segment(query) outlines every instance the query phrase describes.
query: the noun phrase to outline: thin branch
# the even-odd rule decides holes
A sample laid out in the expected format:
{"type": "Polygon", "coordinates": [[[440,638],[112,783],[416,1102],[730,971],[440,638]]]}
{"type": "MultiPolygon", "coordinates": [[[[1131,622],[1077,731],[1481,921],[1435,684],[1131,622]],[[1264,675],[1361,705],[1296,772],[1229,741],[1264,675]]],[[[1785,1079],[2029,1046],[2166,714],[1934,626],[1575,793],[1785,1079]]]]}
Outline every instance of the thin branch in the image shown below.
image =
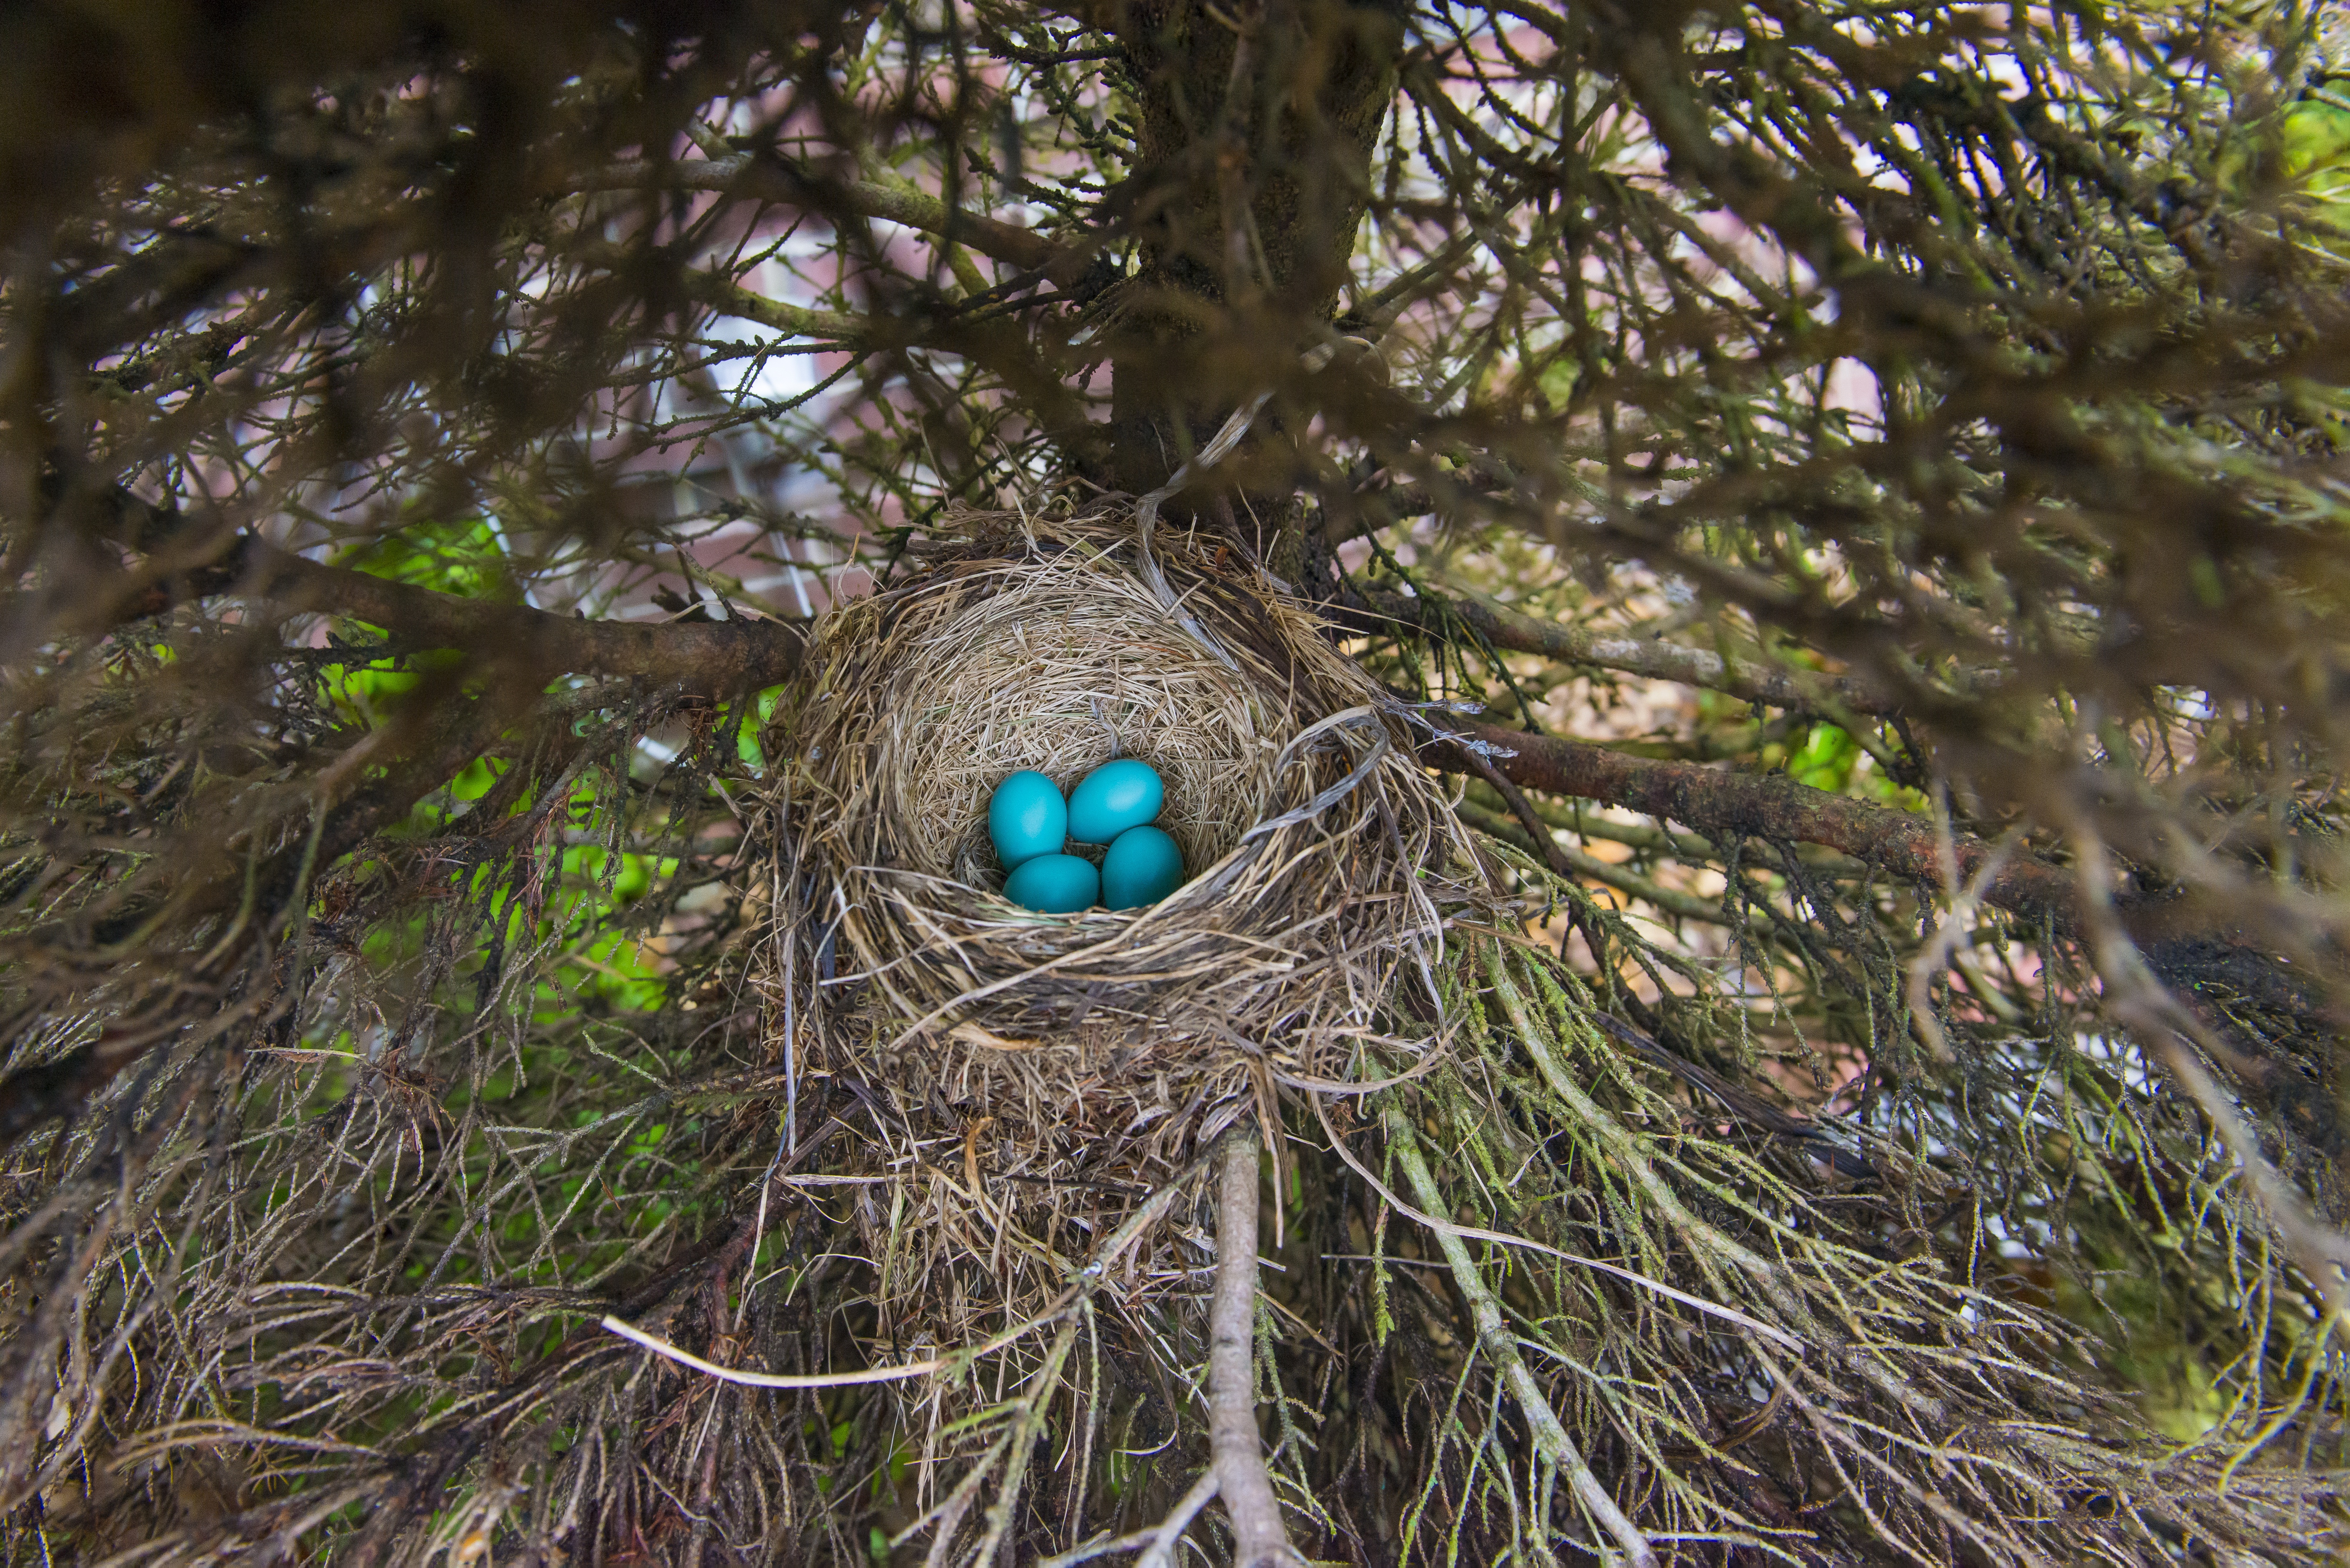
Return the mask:
{"type": "Polygon", "coordinates": [[[570,673],[639,679],[655,685],[675,682],[698,694],[718,694],[778,684],[796,670],[805,639],[797,629],[783,622],[742,620],[649,624],[568,618],[521,605],[504,605],[463,598],[310,561],[250,539],[244,545],[246,575],[233,591],[269,599],[284,607],[329,612],[362,620],[423,647],[527,647],[537,659],[570,673]]]}
{"type": "Polygon", "coordinates": [[[2331,1317],[2350,1323],[2350,1236],[2322,1220],[2265,1152],[2260,1137],[2197,1058],[2196,1048],[2220,1057],[2223,1050],[2194,1013],[2163,985],[2122,927],[2104,889],[2106,847],[2092,829],[2083,823],[2074,831],[2083,863],[2089,937],[2106,1002],[2156,1054],[2211,1124],[2222,1145],[2243,1168],[2251,1191],[2292,1258],[2321,1296],[2331,1317]]]}
{"type": "Polygon", "coordinates": [[[379,627],[409,649],[471,649],[509,662],[520,659],[555,672],[640,680],[652,686],[677,685],[693,695],[718,696],[779,684],[797,669],[805,638],[795,626],[775,621],[637,623],[567,617],[522,605],[466,598],[309,560],[250,535],[237,536],[217,560],[187,567],[153,560],[142,571],[125,573],[118,593],[92,594],[86,583],[0,597],[0,623],[16,628],[7,651],[20,652],[57,636],[86,633],[200,598],[226,596],[268,602],[283,615],[322,612],[379,627]],[[88,614],[100,599],[110,602],[102,615],[88,614]]]}
{"type": "MultiPolygon", "coordinates": [[[[1644,899],[1666,914],[1732,927],[1740,923],[1726,913],[1722,903],[1669,888],[1558,843],[1522,791],[1495,768],[1493,758],[1477,748],[1462,749],[1471,766],[1501,795],[1521,826],[1517,829],[1466,804],[1457,810],[1470,825],[1538,856],[1560,879],[1571,884],[1586,876],[1644,899]]],[[[1761,938],[1772,935],[1771,921],[1760,914],[1749,913],[1744,923],[1761,938]]]]}
{"type": "MultiPolygon", "coordinates": [[[[271,855],[212,878],[139,889],[102,916],[34,929],[27,945],[60,944],[78,938],[90,959],[125,967],[153,961],[156,932],[198,929],[209,919],[233,916],[227,929],[193,965],[194,972],[229,973],[252,952],[276,940],[301,915],[317,875],[380,830],[405,819],[416,803],[479,757],[516,714],[517,702],[499,693],[439,703],[429,687],[403,713],[349,750],[363,754],[367,767],[331,765],[312,781],[312,831],[271,855]],[[369,767],[382,774],[359,784],[369,767]]],[[[120,1011],[94,1040],[53,1061],[27,1065],[0,1079],[0,1150],[57,1117],[69,1116],[133,1063],[180,1037],[192,1023],[183,992],[169,987],[144,1007],[120,1011]]],[[[232,1004],[266,1012],[283,1000],[274,990],[232,1004]]],[[[527,681],[514,681],[515,690],[535,690],[527,681]]]]}
{"type": "Polygon", "coordinates": [[[879,318],[793,306],[754,292],[721,275],[688,267],[678,274],[680,285],[687,296],[723,314],[734,316],[789,335],[858,345],[876,337],[884,325],[879,318]]]}
{"type": "MultiPolygon", "coordinates": [[[[1668,916],[1733,929],[1742,923],[1726,913],[1721,901],[1668,888],[1627,868],[1555,841],[1546,827],[1537,835],[1466,803],[1456,810],[1463,822],[1479,831],[1547,862],[1554,872],[1568,882],[1596,881],[1647,903],[1668,916]]],[[[1756,937],[1769,939],[1775,930],[1768,918],[1751,913],[1742,923],[1756,937]]]]}
{"type": "Polygon", "coordinates": [[[1148,1545],[1132,1568],[1173,1568],[1177,1548],[1193,1519],[1218,1493],[1221,1484],[1216,1469],[1211,1467],[1199,1478],[1151,1534],[1148,1545]]]}
{"type": "Polygon", "coordinates": [[[1219,1484],[1212,1467],[1196,1480],[1159,1524],[1118,1537],[1105,1535],[1037,1563],[1035,1568],[1073,1568],[1103,1556],[1142,1550],[1131,1568],[1174,1568],[1174,1553],[1185,1532],[1204,1506],[1218,1495],[1219,1484]]]}
{"type": "Polygon", "coordinates": [[[889,1366],[830,1374],[777,1375],[725,1366],[704,1359],[609,1314],[600,1320],[601,1328],[670,1361],[733,1385],[762,1388],[812,1389],[877,1384],[931,1375],[998,1349],[1058,1318],[1066,1308],[1063,1301],[1046,1313],[1030,1319],[967,1353],[889,1366]]]}
{"type": "Polygon", "coordinates": [[[1439,1235],[1529,1251],[1614,1276],[1697,1311],[1776,1341],[1800,1355],[1810,1348],[1801,1337],[1718,1303],[1714,1303],[1622,1266],[1558,1249],[1531,1238],[1454,1223],[1412,1205],[1386,1184],[1349,1149],[1331,1122],[1324,1101],[1317,1096],[1311,1099],[1334,1153],[1396,1212],[1439,1235]]]}
{"type": "Polygon", "coordinates": [[[1371,612],[1385,620],[1441,637],[1452,634],[1455,624],[1471,628],[1498,649],[1541,654],[1569,663],[1585,665],[1719,691],[1762,706],[1814,712],[1831,705],[1860,715],[1894,712],[1897,704],[1855,680],[1825,675],[1804,675],[1679,644],[1627,638],[1597,636],[1582,628],[1526,615],[1500,602],[1454,586],[1449,597],[1367,594],[1363,597],[1371,612]]]}
{"type": "Polygon", "coordinates": [[[636,190],[702,192],[788,204],[832,215],[849,214],[899,223],[1024,269],[1044,271],[1058,284],[1075,280],[1089,258],[1089,252],[989,216],[961,211],[921,192],[865,181],[837,181],[816,176],[767,155],[743,154],[730,158],[668,162],[630,161],[585,172],[574,184],[581,191],[636,190]]]}

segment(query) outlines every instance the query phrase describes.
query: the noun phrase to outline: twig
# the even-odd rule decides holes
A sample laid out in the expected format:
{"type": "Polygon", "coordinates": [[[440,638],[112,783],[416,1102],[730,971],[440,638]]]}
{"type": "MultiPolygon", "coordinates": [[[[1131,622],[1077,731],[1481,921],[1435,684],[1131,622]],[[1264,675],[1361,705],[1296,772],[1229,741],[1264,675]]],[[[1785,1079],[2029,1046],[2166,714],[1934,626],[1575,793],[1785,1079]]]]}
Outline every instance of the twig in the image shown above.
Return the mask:
{"type": "Polygon", "coordinates": [[[1216,1275],[1211,1304],[1209,1376],[1210,1434],[1213,1474],[1234,1531],[1236,1568],[1276,1568],[1301,1562],[1288,1538],[1265,1461],[1256,1419],[1253,1354],[1258,1269],[1257,1246],[1259,1181],[1257,1139],[1245,1134],[1230,1138],[1223,1147],[1219,1189],[1216,1275]]]}
{"type": "Polygon", "coordinates": [[[1570,882],[1575,879],[1576,868],[1555,842],[1547,825],[1541,820],[1522,791],[1497,770],[1486,749],[1463,748],[1469,763],[1502,797],[1523,827],[1531,844],[1557,876],[1570,882]]]}
{"type": "Polygon", "coordinates": [[[1205,448],[1181,464],[1164,484],[1137,500],[1134,513],[1139,564],[1146,582],[1170,617],[1206,650],[1229,668],[1238,669],[1232,657],[1182,606],[1158,563],[1151,547],[1151,536],[1159,507],[1218,463],[1244,438],[1253,420],[1272,395],[1269,389],[1232,413],[1205,448]]]}
{"type": "Polygon", "coordinates": [[[1132,1568],[1172,1568],[1175,1552],[1192,1520],[1219,1492],[1221,1482],[1216,1469],[1211,1466],[1191,1487],[1151,1534],[1148,1545],[1132,1568]]]}
{"type": "MultiPolygon", "coordinates": [[[[1537,1449],[1546,1461],[1567,1477],[1571,1488],[1594,1518],[1621,1547],[1631,1568],[1655,1568],[1655,1556],[1649,1542],[1593,1474],[1523,1360],[1497,1301],[1462,1241],[1447,1227],[1435,1231],[1455,1282],[1471,1305],[1480,1347],[1502,1368],[1506,1384],[1526,1419],[1537,1449]]],[[[1446,1205],[1423,1158],[1407,1117],[1391,1108],[1383,1118],[1396,1156],[1421,1205],[1433,1210],[1446,1205]]]]}
{"type": "Polygon", "coordinates": [[[2221,1143],[2241,1166],[2256,1199],[2293,1262],[2309,1280],[2334,1320],[2350,1324],[2350,1236],[2319,1220],[2293,1184],[2266,1156],[2257,1134],[2197,1058],[2196,1047],[2217,1056],[2222,1054],[2204,1025],[2156,976],[2135,943],[2122,929],[2106,892],[2110,869],[2103,840],[2084,822],[2074,832],[2081,865],[2090,942],[2108,1004],[2154,1052],[2208,1118],[2221,1143]]]}
{"type": "MultiPolygon", "coordinates": [[[[1572,885],[1593,880],[1648,904],[1664,915],[1735,929],[1741,924],[1724,911],[1721,902],[1671,889],[1625,867],[1546,838],[1536,839],[1505,819],[1465,802],[1455,809],[1462,823],[1534,858],[1551,863],[1552,871],[1572,885]],[[1568,870],[1559,873],[1556,862],[1563,860],[1568,870]]],[[[1776,929],[1765,914],[1751,911],[1743,922],[1744,929],[1760,940],[1772,939],[1776,929]]]]}
{"type": "Polygon", "coordinates": [[[1047,1311],[972,1350],[952,1355],[844,1373],[800,1375],[776,1375],[727,1367],[704,1359],[616,1316],[607,1314],[600,1322],[603,1329],[658,1355],[726,1382],[745,1386],[794,1389],[826,1388],[897,1381],[945,1370],[960,1362],[987,1355],[1053,1321],[1066,1308],[1058,1301],[1047,1311]]]}
{"type": "MultiPolygon", "coordinates": [[[[1826,846],[1915,883],[1946,886],[1938,834],[1930,818],[1805,786],[1787,778],[1741,775],[1694,763],[1651,761],[1562,737],[1531,734],[1471,722],[1454,721],[1452,737],[1440,737],[1422,759],[1445,772],[1482,774],[1465,741],[1488,743],[1495,768],[1523,788],[1622,806],[1717,837],[1742,836],[1826,846]]],[[[2012,854],[1981,890],[1981,901],[2020,915],[2051,917],[2068,934],[2078,927],[2080,889],[2073,872],[2028,854],[2012,854]]],[[[1952,843],[1960,873],[1971,879],[2000,853],[1994,844],[1960,835],[1952,843]]]]}
{"type": "Polygon", "coordinates": [[[774,157],[745,153],[732,158],[663,162],[625,161],[575,175],[572,185],[578,191],[695,191],[789,204],[833,217],[849,214],[899,223],[1014,265],[1058,275],[1067,267],[1081,269],[1092,258],[1093,245],[1065,245],[1055,239],[986,214],[960,210],[918,192],[867,181],[837,181],[774,157]]]}
{"type": "Polygon", "coordinates": [[[1219,1493],[1216,1473],[1211,1467],[1196,1481],[1159,1524],[1118,1537],[1102,1536],[1037,1563],[1035,1568],[1071,1568],[1103,1556],[1141,1549],[1143,1554],[1136,1560],[1131,1568],[1172,1568],[1174,1550],[1195,1516],[1219,1493]]]}
{"type": "MultiPolygon", "coordinates": [[[[1008,1435],[1006,1476],[986,1514],[987,1533],[971,1562],[976,1568],[993,1563],[1012,1527],[1035,1448],[1035,1434],[1044,1409],[1057,1385],[1061,1368],[1074,1346],[1080,1321],[1073,1315],[1055,1342],[1043,1366],[1029,1382],[1034,1393],[1023,1402],[1008,1435]]],[[[944,1541],[949,1532],[942,1530],[940,1540],[944,1541]]]]}
{"type": "Polygon", "coordinates": [[[1938,854],[1950,902],[1949,913],[1909,965],[1907,995],[1914,1023],[1934,1056],[1947,1064],[1955,1058],[1931,1003],[1931,984],[1972,932],[1976,912],[1985,889],[1998,877],[2013,847],[2012,836],[2002,840],[1993,855],[1962,886],[1946,789],[1938,787],[1933,800],[1938,854]]]}
{"type": "Polygon", "coordinates": [[[1841,708],[1860,715],[1879,715],[1897,711],[1898,703],[1854,679],[1786,669],[1725,656],[1713,650],[1651,639],[1598,635],[1582,627],[1530,616],[1455,584],[1445,584],[1445,595],[1366,593],[1363,600],[1380,619],[1443,635],[1454,622],[1500,649],[1540,654],[1569,663],[1596,667],[1719,691],[1755,704],[1803,712],[1841,708]]]}
{"type": "MultiPolygon", "coordinates": [[[[178,551],[152,550],[139,568],[127,572],[88,629],[99,629],[126,617],[153,615],[186,600],[221,596],[266,601],[279,616],[309,613],[344,617],[383,628],[404,649],[460,649],[509,661],[524,659],[555,670],[640,680],[650,685],[679,683],[702,696],[757,689],[787,680],[797,670],[805,639],[802,629],[780,621],[740,619],[660,624],[579,618],[530,607],[449,594],[310,559],[255,535],[240,535],[178,551]]],[[[120,504],[147,520],[123,531],[133,545],[146,545],[149,535],[165,525],[161,510],[125,493],[120,504]]],[[[0,595],[0,626],[45,614],[27,594],[0,595]]]]}

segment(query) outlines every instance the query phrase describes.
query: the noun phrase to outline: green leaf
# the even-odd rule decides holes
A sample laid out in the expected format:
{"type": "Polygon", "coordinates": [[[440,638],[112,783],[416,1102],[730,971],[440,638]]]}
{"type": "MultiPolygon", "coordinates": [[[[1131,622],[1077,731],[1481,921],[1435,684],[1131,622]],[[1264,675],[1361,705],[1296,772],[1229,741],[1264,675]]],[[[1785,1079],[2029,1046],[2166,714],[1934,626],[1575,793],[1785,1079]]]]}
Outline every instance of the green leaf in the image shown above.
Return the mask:
{"type": "Polygon", "coordinates": [[[2317,100],[2295,104],[2283,117],[2284,167],[2288,177],[2330,202],[2350,201],[2350,110],[2317,100]]]}

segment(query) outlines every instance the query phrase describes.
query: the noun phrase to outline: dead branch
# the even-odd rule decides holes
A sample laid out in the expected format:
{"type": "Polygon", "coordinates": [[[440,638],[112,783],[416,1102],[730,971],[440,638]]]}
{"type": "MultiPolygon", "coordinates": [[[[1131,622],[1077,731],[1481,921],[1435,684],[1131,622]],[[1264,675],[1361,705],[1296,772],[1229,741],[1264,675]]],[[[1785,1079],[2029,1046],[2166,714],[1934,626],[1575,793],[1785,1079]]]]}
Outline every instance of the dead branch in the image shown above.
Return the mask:
{"type": "Polygon", "coordinates": [[[717,697],[780,683],[796,669],[805,639],[796,627],[766,619],[643,624],[567,617],[522,605],[464,598],[305,558],[250,535],[238,535],[217,559],[184,567],[161,559],[122,575],[112,594],[96,594],[85,584],[18,593],[0,600],[0,625],[12,628],[0,655],[18,654],[59,635],[85,634],[204,597],[233,597],[267,603],[281,616],[317,613],[346,618],[382,628],[406,649],[465,649],[504,660],[525,659],[552,672],[639,680],[649,687],[677,686],[692,695],[717,697]]]}
{"type": "Polygon", "coordinates": [[[1805,675],[1675,643],[1596,635],[1586,628],[1524,614],[1487,597],[1456,587],[1446,596],[1371,593],[1361,596],[1369,611],[1393,627],[1411,627],[1435,637],[1451,639],[1464,627],[1496,649],[1539,654],[1565,661],[1719,691],[1760,705],[1808,712],[1836,707],[1856,714],[1886,714],[1897,705],[1858,681],[1835,676],[1805,675]]]}

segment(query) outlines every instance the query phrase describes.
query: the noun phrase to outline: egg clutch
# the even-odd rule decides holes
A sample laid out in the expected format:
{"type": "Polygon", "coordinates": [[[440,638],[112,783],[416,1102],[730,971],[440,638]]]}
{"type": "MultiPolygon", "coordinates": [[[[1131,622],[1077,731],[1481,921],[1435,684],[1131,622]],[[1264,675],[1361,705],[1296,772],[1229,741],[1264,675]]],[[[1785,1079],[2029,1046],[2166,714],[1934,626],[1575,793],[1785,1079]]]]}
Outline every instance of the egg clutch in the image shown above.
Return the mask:
{"type": "Polygon", "coordinates": [[[988,815],[989,836],[1008,876],[1003,891],[1013,902],[1039,912],[1059,914],[1081,911],[1098,902],[1113,910],[1155,904],[1182,884],[1181,851],[1169,833],[1150,825],[1164,805],[1164,785],[1156,771],[1139,761],[1120,758],[1087,773],[1066,798],[1050,776],[1027,769],[1009,775],[991,795],[988,815]],[[1066,840],[1107,846],[1099,869],[1083,857],[1062,852],[1066,840]]]}

